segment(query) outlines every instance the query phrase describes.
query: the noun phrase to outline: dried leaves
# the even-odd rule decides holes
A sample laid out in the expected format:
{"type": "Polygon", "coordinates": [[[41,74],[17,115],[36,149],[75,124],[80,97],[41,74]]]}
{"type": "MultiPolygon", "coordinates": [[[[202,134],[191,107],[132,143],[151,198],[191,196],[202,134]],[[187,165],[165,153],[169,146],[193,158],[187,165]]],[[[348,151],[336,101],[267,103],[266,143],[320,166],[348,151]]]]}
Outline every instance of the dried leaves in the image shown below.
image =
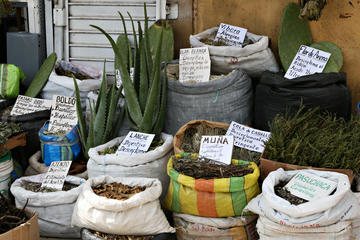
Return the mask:
{"type": "Polygon", "coordinates": [[[133,196],[134,195],[143,191],[147,188],[145,187],[139,186],[135,186],[133,187],[114,182],[115,183],[105,184],[100,184],[92,188],[95,194],[112,199],[122,200],[126,200],[133,196]]]}
{"type": "Polygon", "coordinates": [[[8,199],[6,199],[0,192],[0,234],[2,234],[24,223],[29,219],[26,215],[24,210],[27,204],[27,202],[25,205],[23,209],[19,209],[12,205],[8,199]]]}
{"type": "MultiPolygon", "coordinates": [[[[55,192],[60,190],[49,188],[41,187],[42,183],[38,183],[34,182],[23,181],[22,183],[22,187],[27,190],[29,191],[36,192],[55,192]]],[[[63,191],[68,191],[74,188],[78,187],[78,185],[73,184],[66,182],[65,182],[63,186],[62,192],[63,191]]]]}
{"type": "Polygon", "coordinates": [[[109,234],[96,231],[94,234],[95,236],[101,238],[105,240],[148,240],[153,238],[153,236],[127,236],[121,235],[109,234]]]}
{"type": "Polygon", "coordinates": [[[298,205],[303,203],[308,202],[307,200],[300,198],[292,194],[285,188],[283,187],[288,183],[282,182],[279,183],[279,184],[274,187],[275,193],[275,194],[284,199],[288,201],[292,204],[294,205],[298,205]]]}
{"type": "Polygon", "coordinates": [[[194,177],[192,178],[198,179],[202,178],[203,179],[226,178],[233,177],[241,177],[248,174],[252,173],[253,169],[249,167],[249,164],[235,165],[218,164],[211,160],[205,158],[197,159],[190,158],[186,157],[182,158],[178,158],[172,157],[173,165],[174,169],[178,172],[187,176],[194,177]]]}

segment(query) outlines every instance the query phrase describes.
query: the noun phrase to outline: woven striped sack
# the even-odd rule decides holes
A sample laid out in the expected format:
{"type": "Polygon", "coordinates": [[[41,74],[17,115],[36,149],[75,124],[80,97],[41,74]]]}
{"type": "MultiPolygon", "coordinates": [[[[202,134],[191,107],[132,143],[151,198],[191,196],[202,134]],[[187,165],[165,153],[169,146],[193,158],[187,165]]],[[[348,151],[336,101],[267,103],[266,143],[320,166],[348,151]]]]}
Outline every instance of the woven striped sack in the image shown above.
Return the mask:
{"type": "Polygon", "coordinates": [[[74,126],[72,130],[64,135],[58,136],[46,134],[43,133],[48,129],[48,122],[40,129],[39,133],[41,145],[42,158],[46,166],[50,166],[51,162],[55,161],[76,160],[80,156],[81,150],[81,144],[79,138],[78,125],[74,126]]]}
{"type": "Polygon", "coordinates": [[[24,80],[25,79],[25,75],[24,74],[20,68],[12,64],[0,64],[0,98],[15,98],[18,96],[20,88],[20,82],[24,80]]]}
{"type": "MultiPolygon", "coordinates": [[[[251,214],[243,211],[244,208],[251,199],[257,196],[260,192],[258,181],[260,173],[258,166],[254,163],[250,162],[250,166],[255,171],[242,177],[237,177],[214,179],[196,179],[192,177],[181,174],[173,168],[173,158],[187,157],[195,159],[198,159],[198,154],[185,154],[183,153],[170,157],[167,167],[167,172],[170,177],[170,182],[167,194],[163,204],[165,208],[174,212],[183,213],[199,216],[208,217],[228,217],[244,215],[249,215],[251,214]]],[[[249,164],[249,162],[233,159],[232,162],[233,165],[245,164],[249,164]]]]}

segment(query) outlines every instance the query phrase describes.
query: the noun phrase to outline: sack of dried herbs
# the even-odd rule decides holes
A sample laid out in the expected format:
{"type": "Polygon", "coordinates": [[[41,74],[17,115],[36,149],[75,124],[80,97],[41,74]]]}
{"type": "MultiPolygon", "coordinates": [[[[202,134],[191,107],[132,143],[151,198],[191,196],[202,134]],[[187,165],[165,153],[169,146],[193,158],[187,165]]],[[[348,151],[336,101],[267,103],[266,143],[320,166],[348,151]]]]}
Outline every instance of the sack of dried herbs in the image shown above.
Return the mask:
{"type": "Polygon", "coordinates": [[[75,203],[80,193],[85,180],[74,176],[67,176],[64,186],[62,191],[57,191],[53,189],[41,188],[41,182],[45,175],[43,174],[19,178],[11,185],[10,192],[14,195],[16,206],[23,207],[28,200],[27,208],[31,209],[39,213],[38,220],[40,232],[40,235],[45,237],[80,238],[80,229],[72,227],[70,224],[75,203]]]}
{"type": "MultiPolygon", "coordinates": [[[[169,224],[160,206],[159,198],[162,190],[161,184],[159,180],[154,178],[128,177],[123,177],[115,178],[108,176],[98,176],[100,177],[91,178],[86,182],[75,206],[72,218],[72,225],[93,230],[111,234],[126,235],[153,235],[163,233],[176,232],[169,224]],[[145,190],[135,194],[125,200],[110,199],[106,197],[100,196],[95,193],[94,187],[103,184],[110,184],[113,183],[120,183],[126,186],[135,187],[145,187],[145,190]]],[[[107,190],[104,190],[105,195],[107,190]]]]}
{"type": "Polygon", "coordinates": [[[221,73],[226,73],[235,69],[239,68],[243,70],[252,77],[259,77],[262,72],[267,70],[274,72],[278,72],[279,68],[275,58],[269,46],[269,40],[267,36],[262,36],[247,32],[243,46],[228,46],[220,44],[214,41],[214,39],[218,30],[218,27],[213,27],[195,35],[190,35],[190,43],[192,47],[199,47],[208,46],[210,55],[212,69],[216,72],[221,73]]]}
{"type": "Polygon", "coordinates": [[[126,235],[108,234],[97,231],[89,230],[85,228],[84,227],[81,231],[81,239],[84,240],[176,240],[175,234],[171,233],[164,233],[156,235],[138,236],[130,235],[132,236],[126,235]]]}
{"type": "Polygon", "coordinates": [[[245,215],[250,215],[250,212],[243,212],[244,208],[249,201],[260,193],[258,182],[260,173],[259,169],[255,163],[233,159],[231,165],[221,165],[208,163],[199,158],[198,154],[177,154],[169,159],[167,170],[170,180],[168,191],[164,201],[164,207],[170,211],[206,217],[227,217],[245,215]]]}

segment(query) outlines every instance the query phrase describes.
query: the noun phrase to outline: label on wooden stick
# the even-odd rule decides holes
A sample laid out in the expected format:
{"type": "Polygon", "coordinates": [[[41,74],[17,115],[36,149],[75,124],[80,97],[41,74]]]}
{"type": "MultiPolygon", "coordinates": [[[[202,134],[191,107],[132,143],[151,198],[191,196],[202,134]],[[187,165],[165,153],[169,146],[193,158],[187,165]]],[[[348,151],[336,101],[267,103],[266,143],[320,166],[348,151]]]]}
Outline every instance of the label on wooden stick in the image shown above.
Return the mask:
{"type": "Polygon", "coordinates": [[[138,132],[130,131],[120,145],[117,150],[116,154],[123,154],[131,156],[140,153],[146,153],[148,150],[155,136],[155,134],[149,134],[138,132]]]}
{"type": "Polygon", "coordinates": [[[51,112],[50,121],[48,129],[48,131],[53,133],[61,131],[69,132],[77,123],[78,122],[76,108],[76,99],[77,98],[64,96],[54,95],[53,98],[54,101],[53,106],[51,112]]]}
{"type": "Polygon", "coordinates": [[[203,157],[219,162],[226,164],[231,164],[231,161],[234,141],[234,137],[232,136],[202,136],[201,142],[200,146],[199,157],[203,157]]]}
{"type": "Polygon", "coordinates": [[[18,115],[22,115],[45,110],[50,110],[51,107],[53,103],[53,100],[41,99],[28,97],[23,95],[19,95],[14,105],[10,114],[11,115],[13,116],[18,115]]]}
{"type": "Polygon", "coordinates": [[[72,161],[53,161],[49,167],[48,171],[43,179],[41,187],[49,188],[53,189],[62,190],[65,180],[71,165],[72,161]]]}
{"type": "Polygon", "coordinates": [[[242,46],[243,41],[244,42],[247,31],[247,29],[227,24],[221,23],[216,36],[214,40],[216,41],[220,41],[230,46],[242,46]]]}
{"type": "Polygon", "coordinates": [[[211,64],[209,52],[207,47],[201,47],[197,48],[188,48],[180,50],[179,69],[179,82],[208,82],[210,78],[210,66],[211,64]]]}

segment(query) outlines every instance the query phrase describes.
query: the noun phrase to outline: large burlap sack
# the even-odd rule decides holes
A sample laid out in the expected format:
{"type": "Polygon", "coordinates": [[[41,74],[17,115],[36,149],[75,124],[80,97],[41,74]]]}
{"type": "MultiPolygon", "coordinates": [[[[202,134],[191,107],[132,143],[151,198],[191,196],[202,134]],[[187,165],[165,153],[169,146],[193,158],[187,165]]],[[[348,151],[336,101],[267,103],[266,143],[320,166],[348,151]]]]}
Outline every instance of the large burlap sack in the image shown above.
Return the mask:
{"type": "Polygon", "coordinates": [[[239,68],[245,71],[250,77],[258,77],[266,70],[274,72],[278,72],[279,68],[275,58],[269,46],[269,40],[267,36],[262,36],[247,32],[246,40],[251,42],[243,47],[235,46],[216,46],[208,45],[200,41],[202,39],[214,40],[219,27],[214,27],[195,35],[190,35],[190,41],[191,47],[200,47],[207,46],[210,54],[212,71],[220,73],[227,73],[235,69],[239,68]]]}
{"type": "Polygon", "coordinates": [[[176,231],[168,223],[165,216],[160,207],[159,199],[161,192],[161,184],[158,179],[148,178],[134,178],[130,177],[124,178],[115,178],[108,176],[100,176],[95,178],[91,178],[86,182],[75,206],[72,218],[72,225],[112,234],[127,235],[150,235],[176,231]],[[99,196],[93,192],[92,187],[100,184],[117,182],[130,186],[146,186],[147,188],[143,191],[134,195],[126,200],[117,200],[99,196]]]}
{"type": "Polygon", "coordinates": [[[214,239],[212,240],[221,239],[253,240],[258,240],[256,232],[256,221],[257,217],[256,215],[248,216],[237,217],[219,218],[213,218],[201,217],[185,214],[173,213],[174,225],[177,230],[177,239],[180,240],[201,240],[214,239]]]}
{"type": "Polygon", "coordinates": [[[239,123],[250,125],[252,123],[253,101],[252,81],[244,71],[237,69],[232,72],[217,79],[208,82],[196,83],[182,83],[177,80],[173,80],[168,77],[168,86],[166,112],[164,131],[173,135],[177,132],[179,128],[188,122],[195,119],[202,119],[221,122],[231,123],[231,121],[235,121],[239,123]]]}
{"type": "Polygon", "coordinates": [[[260,174],[259,169],[255,163],[232,159],[232,165],[249,164],[254,172],[241,177],[220,178],[212,179],[196,179],[177,172],[173,167],[173,158],[185,158],[198,159],[198,154],[177,154],[169,159],[167,168],[167,172],[170,177],[170,182],[168,191],[164,201],[165,208],[174,212],[183,213],[199,216],[208,217],[227,217],[245,215],[250,215],[250,212],[242,212],[249,201],[260,193],[258,182],[257,182],[260,174]]]}
{"type": "Polygon", "coordinates": [[[297,111],[302,103],[307,107],[312,108],[319,106],[321,110],[328,111],[334,113],[339,117],[349,118],[351,111],[351,99],[349,90],[346,84],[346,73],[319,73],[311,75],[299,77],[294,79],[287,79],[283,77],[285,73],[278,73],[264,72],[259,83],[256,87],[255,96],[255,128],[269,131],[269,123],[271,123],[277,114],[284,114],[288,111],[293,112],[297,111]]]}
{"type": "Polygon", "coordinates": [[[351,222],[347,221],[342,221],[331,225],[320,227],[298,228],[289,227],[284,225],[278,224],[271,221],[264,217],[259,217],[256,227],[261,240],[302,240],[306,239],[311,240],[315,239],[332,240],[351,240],[351,222]]]}
{"type": "Polygon", "coordinates": [[[135,177],[158,178],[160,181],[164,190],[161,198],[165,197],[165,191],[169,182],[169,178],[166,173],[166,166],[172,150],[172,143],[173,137],[170,135],[162,133],[160,138],[165,141],[162,145],[153,150],[146,153],[142,153],[131,156],[121,154],[121,155],[112,154],[100,155],[99,152],[109,147],[112,147],[122,142],[125,136],[116,138],[102,145],[89,149],[89,159],[87,165],[89,179],[95,177],[102,175],[106,175],[114,177],[135,177]]]}
{"type": "Polygon", "coordinates": [[[337,183],[337,187],[334,193],[331,195],[307,202],[296,206],[275,194],[274,187],[281,182],[287,182],[300,171],[285,171],[281,168],[270,173],[265,179],[262,185],[262,193],[255,198],[246,206],[245,210],[253,212],[274,222],[274,223],[286,225],[295,228],[306,228],[314,226],[319,227],[331,225],[341,221],[349,221],[359,217],[360,206],[355,196],[350,189],[350,183],[347,175],[335,172],[311,170],[300,170],[302,171],[314,174],[320,177],[328,179],[337,183]]]}
{"type": "Polygon", "coordinates": [[[81,193],[82,185],[86,180],[72,176],[67,176],[66,181],[73,184],[79,185],[79,186],[68,191],[46,192],[47,193],[29,191],[23,188],[22,184],[24,181],[35,182],[41,182],[45,175],[46,174],[41,174],[32,176],[19,178],[12,185],[10,191],[14,195],[16,206],[23,207],[28,200],[27,208],[31,209],[39,213],[38,219],[40,232],[40,236],[50,237],[73,238],[80,238],[80,229],[71,226],[71,220],[74,207],[79,194],[81,193]]]}

